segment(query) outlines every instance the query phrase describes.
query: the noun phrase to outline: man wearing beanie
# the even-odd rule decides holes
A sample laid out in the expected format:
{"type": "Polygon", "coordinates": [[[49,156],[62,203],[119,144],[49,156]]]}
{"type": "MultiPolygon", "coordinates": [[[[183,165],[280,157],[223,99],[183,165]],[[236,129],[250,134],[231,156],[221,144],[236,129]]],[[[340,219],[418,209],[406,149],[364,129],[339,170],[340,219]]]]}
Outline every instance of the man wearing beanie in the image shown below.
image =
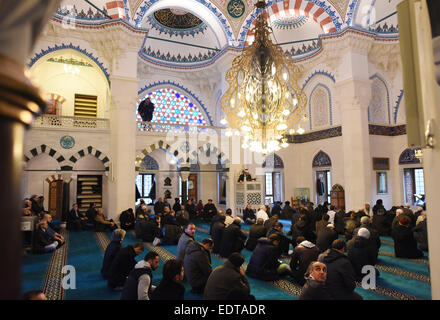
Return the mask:
{"type": "Polygon", "coordinates": [[[216,268],[210,275],[206,284],[204,292],[203,300],[226,300],[231,291],[239,291],[246,295],[250,295],[250,286],[241,266],[244,262],[244,259],[242,255],[238,253],[232,253],[224,263],[224,264],[216,268]]]}
{"type": "Polygon", "coordinates": [[[361,281],[364,275],[366,274],[362,274],[362,269],[365,265],[369,265],[374,266],[377,262],[377,253],[375,245],[370,241],[370,231],[366,228],[360,228],[358,231],[356,236],[347,242],[347,255],[353,266],[356,276],[356,281],[361,281]]]}

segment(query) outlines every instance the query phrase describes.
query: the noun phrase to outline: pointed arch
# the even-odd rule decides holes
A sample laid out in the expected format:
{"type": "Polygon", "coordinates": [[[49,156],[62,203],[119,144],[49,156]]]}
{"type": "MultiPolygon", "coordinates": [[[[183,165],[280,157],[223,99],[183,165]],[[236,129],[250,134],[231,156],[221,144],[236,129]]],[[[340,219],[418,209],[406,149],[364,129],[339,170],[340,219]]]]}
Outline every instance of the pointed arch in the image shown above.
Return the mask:
{"type": "Polygon", "coordinates": [[[321,83],[318,83],[311,92],[309,102],[309,111],[310,131],[315,127],[321,127],[333,124],[332,113],[332,105],[331,92],[329,88],[325,85],[321,83]]]}
{"type": "Polygon", "coordinates": [[[372,76],[371,75],[370,80],[372,80],[371,87],[371,101],[368,110],[368,116],[369,122],[376,123],[386,123],[391,124],[390,105],[390,96],[388,87],[386,81],[378,74],[376,74],[372,76]]]}
{"type": "Polygon", "coordinates": [[[407,148],[400,154],[399,159],[399,165],[414,164],[420,164],[420,159],[415,156],[415,151],[421,150],[419,149],[421,148],[407,148]]]}
{"type": "Polygon", "coordinates": [[[275,169],[283,169],[284,167],[284,163],[281,157],[278,155],[274,153],[267,155],[262,165],[262,168],[275,169]]]}
{"type": "Polygon", "coordinates": [[[174,159],[175,159],[177,164],[179,165],[179,164],[183,158],[179,158],[179,150],[175,149],[174,149],[168,144],[162,140],[160,140],[155,143],[152,144],[141,151],[141,153],[136,156],[135,163],[135,168],[136,172],[140,172],[142,162],[146,156],[147,156],[152,152],[160,149],[168,153],[174,159]]]}
{"type": "Polygon", "coordinates": [[[331,167],[332,163],[331,164],[331,160],[328,154],[321,150],[315,155],[312,162],[312,166],[313,168],[326,167],[331,167]]]}

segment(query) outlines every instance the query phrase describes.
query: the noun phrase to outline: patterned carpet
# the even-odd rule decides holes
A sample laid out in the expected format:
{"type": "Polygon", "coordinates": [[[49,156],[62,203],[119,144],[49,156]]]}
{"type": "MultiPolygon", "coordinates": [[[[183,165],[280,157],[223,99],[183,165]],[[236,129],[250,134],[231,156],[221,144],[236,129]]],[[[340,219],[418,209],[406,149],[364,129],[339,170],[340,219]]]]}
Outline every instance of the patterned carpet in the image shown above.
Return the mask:
{"type": "MultiPolygon", "coordinates": [[[[42,289],[50,300],[118,300],[121,292],[109,290],[106,281],[101,277],[100,272],[104,252],[109,242],[110,233],[85,231],[79,232],[69,232],[64,230],[63,234],[67,243],[53,253],[38,255],[29,254],[23,257],[22,277],[23,281],[22,288],[23,292],[34,289],[42,289]],[[63,267],[67,264],[75,267],[76,285],[75,289],[64,290],[62,286],[63,280],[63,267]]],[[[356,290],[366,300],[431,300],[429,277],[429,267],[427,257],[420,259],[405,259],[395,258],[392,239],[384,236],[376,267],[381,273],[375,290],[364,290],[359,283],[356,290]]],[[[248,277],[251,288],[251,293],[259,300],[297,300],[302,288],[292,281],[290,277],[285,277],[277,281],[262,281],[248,277]]],[[[177,245],[170,245],[153,247],[150,243],[145,243],[146,248],[143,254],[137,256],[136,261],[141,260],[148,251],[152,250],[158,252],[160,259],[160,266],[154,273],[153,284],[158,285],[162,276],[162,268],[164,262],[175,257],[177,252],[177,245]]],[[[197,222],[196,240],[200,241],[208,236],[209,225],[202,222],[197,222]]],[[[191,294],[189,284],[184,282],[186,290],[185,300],[202,300],[202,294],[191,294]]],[[[123,242],[124,246],[136,243],[134,233],[128,232],[123,242]]],[[[216,255],[212,255],[213,268],[223,264],[224,259],[216,255]]],[[[252,253],[245,249],[241,252],[245,258],[244,268],[246,268],[252,253]]],[[[289,257],[282,257],[284,262],[289,263],[289,257]]],[[[247,232],[249,226],[243,226],[243,230],[247,232]]]]}

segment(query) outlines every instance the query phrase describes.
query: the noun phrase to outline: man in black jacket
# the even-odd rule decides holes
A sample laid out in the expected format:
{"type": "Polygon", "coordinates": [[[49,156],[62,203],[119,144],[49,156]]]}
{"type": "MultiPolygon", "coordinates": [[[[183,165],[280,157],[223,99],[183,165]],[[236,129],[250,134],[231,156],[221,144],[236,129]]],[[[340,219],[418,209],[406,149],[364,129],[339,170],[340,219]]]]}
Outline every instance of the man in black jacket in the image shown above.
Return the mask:
{"type": "Polygon", "coordinates": [[[241,229],[241,218],[236,217],[233,223],[224,230],[219,254],[224,258],[228,258],[232,253],[236,252],[240,253],[244,247],[244,243],[247,237],[241,229]]]}
{"type": "Polygon", "coordinates": [[[159,198],[158,199],[154,205],[154,209],[155,215],[159,214],[160,213],[164,213],[165,205],[165,203],[163,202],[161,197],[159,198]]]}
{"type": "Polygon", "coordinates": [[[392,236],[394,240],[395,256],[401,258],[407,258],[411,259],[423,257],[423,252],[417,248],[417,243],[415,239],[411,228],[410,227],[410,220],[406,216],[402,216],[399,221],[397,226],[392,229],[392,236]]]}
{"type": "Polygon", "coordinates": [[[217,209],[213,203],[212,199],[208,199],[208,203],[204,206],[203,210],[202,219],[209,222],[213,219],[211,218],[217,214],[217,209]]]}
{"type": "Polygon", "coordinates": [[[256,220],[256,217],[255,212],[252,208],[250,204],[247,204],[246,208],[243,211],[243,220],[245,224],[254,224],[256,220]]]}
{"type": "Polygon", "coordinates": [[[279,239],[279,243],[277,247],[281,256],[282,255],[288,256],[289,252],[289,248],[291,241],[288,237],[284,235],[283,229],[283,225],[281,222],[277,221],[273,226],[271,230],[267,233],[267,237],[268,237],[272,234],[276,234],[277,235],[279,239]]]}
{"type": "Polygon", "coordinates": [[[205,238],[201,243],[194,241],[190,242],[187,247],[184,259],[185,276],[192,288],[191,291],[193,293],[203,293],[208,279],[212,271],[211,257],[210,252],[213,248],[214,242],[211,238],[205,238]]]}
{"type": "Polygon", "coordinates": [[[38,225],[36,231],[35,229],[34,238],[34,245],[33,243],[34,248],[33,249],[35,253],[41,253],[50,252],[55,250],[60,246],[60,242],[58,241],[52,236],[47,232],[48,227],[48,223],[47,220],[42,220],[38,225]]]}
{"type": "Polygon", "coordinates": [[[122,212],[119,219],[121,224],[121,228],[127,231],[129,230],[133,230],[135,225],[135,216],[132,208],[130,208],[122,212]]]}
{"type": "Polygon", "coordinates": [[[278,248],[277,247],[279,243],[279,238],[277,234],[273,234],[267,238],[260,238],[256,247],[253,252],[246,270],[246,275],[250,277],[259,279],[265,281],[271,281],[279,279],[278,269],[281,263],[278,259],[280,257],[278,248]]]}
{"type": "Polygon", "coordinates": [[[336,231],[334,229],[334,225],[329,223],[325,228],[320,229],[318,233],[317,234],[316,246],[319,248],[320,252],[321,253],[325,251],[329,248],[330,248],[334,240],[338,239],[338,235],[336,231]]]}
{"type": "Polygon", "coordinates": [[[304,286],[302,290],[300,295],[299,300],[332,300],[326,285],[327,273],[326,265],[324,263],[313,261],[309,265],[305,275],[307,281],[304,286]]]}
{"type": "Polygon", "coordinates": [[[377,252],[376,245],[370,241],[370,233],[368,229],[364,228],[360,228],[357,233],[351,240],[347,242],[347,255],[353,266],[356,276],[356,281],[361,281],[364,275],[366,275],[362,273],[362,268],[367,265],[374,266],[377,262],[377,252]]]}
{"type": "Polygon", "coordinates": [[[362,300],[362,297],[353,290],[357,287],[355,281],[356,279],[353,267],[348,257],[344,254],[346,245],[344,241],[340,239],[338,239],[333,242],[332,247],[324,257],[322,262],[326,264],[327,268],[327,287],[331,296],[337,300],[362,300]]]}
{"type": "Polygon", "coordinates": [[[74,203],[71,210],[70,211],[67,218],[67,229],[70,230],[81,230],[86,228],[86,223],[88,219],[80,213],[78,209],[78,204],[74,203]]]}
{"type": "Polygon", "coordinates": [[[108,286],[111,289],[118,289],[124,286],[127,277],[136,264],[135,257],[144,251],[144,246],[142,242],[138,242],[133,246],[130,245],[119,250],[119,251],[111,265],[109,273],[108,286]]]}
{"type": "Polygon", "coordinates": [[[267,231],[263,225],[264,220],[262,218],[258,218],[256,224],[251,226],[249,232],[249,236],[245,246],[249,251],[253,251],[257,245],[259,239],[266,236],[267,231]]]}
{"type": "Polygon", "coordinates": [[[155,107],[154,106],[149,97],[139,103],[138,112],[144,122],[149,122],[152,120],[155,107]]]}
{"type": "MultiPolygon", "coordinates": [[[[226,227],[225,222],[225,214],[218,214],[214,217],[217,217],[215,222],[212,225],[210,234],[211,234],[214,244],[212,251],[214,253],[218,254],[220,251],[223,234],[226,227]]],[[[222,213],[221,209],[218,213],[222,213]]]]}

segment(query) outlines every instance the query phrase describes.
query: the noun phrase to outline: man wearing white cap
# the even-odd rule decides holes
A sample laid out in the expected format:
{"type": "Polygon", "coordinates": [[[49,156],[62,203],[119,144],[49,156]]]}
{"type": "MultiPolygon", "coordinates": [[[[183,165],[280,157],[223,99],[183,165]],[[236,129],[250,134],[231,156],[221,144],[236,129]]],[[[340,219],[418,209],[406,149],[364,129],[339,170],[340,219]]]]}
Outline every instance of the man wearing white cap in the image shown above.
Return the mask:
{"type": "MultiPolygon", "coordinates": [[[[362,269],[365,265],[369,265],[374,266],[377,262],[377,254],[375,246],[370,240],[369,242],[370,235],[370,231],[366,228],[360,228],[358,231],[356,236],[347,242],[347,255],[353,266],[356,274],[357,280],[360,281],[365,274],[362,274],[362,269]]],[[[378,274],[377,269],[375,274],[378,274]]]]}

